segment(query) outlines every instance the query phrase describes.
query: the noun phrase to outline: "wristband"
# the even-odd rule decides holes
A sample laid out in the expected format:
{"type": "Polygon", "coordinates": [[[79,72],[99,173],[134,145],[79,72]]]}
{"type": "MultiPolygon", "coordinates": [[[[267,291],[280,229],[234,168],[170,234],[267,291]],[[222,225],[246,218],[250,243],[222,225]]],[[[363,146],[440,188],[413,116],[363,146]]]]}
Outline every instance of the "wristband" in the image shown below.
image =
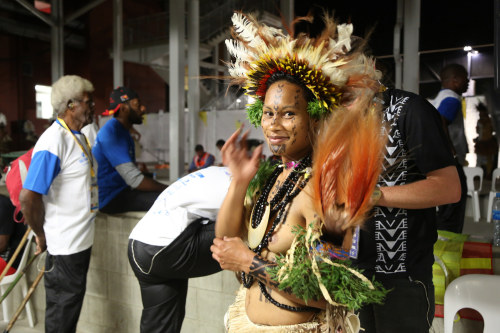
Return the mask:
{"type": "Polygon", "coordinates": [[[380,199],[382,195],[382,193],[379,187],[376,187],[373,192],[371,197],[373,205],[375,206],[377,204],[380,199]]]}

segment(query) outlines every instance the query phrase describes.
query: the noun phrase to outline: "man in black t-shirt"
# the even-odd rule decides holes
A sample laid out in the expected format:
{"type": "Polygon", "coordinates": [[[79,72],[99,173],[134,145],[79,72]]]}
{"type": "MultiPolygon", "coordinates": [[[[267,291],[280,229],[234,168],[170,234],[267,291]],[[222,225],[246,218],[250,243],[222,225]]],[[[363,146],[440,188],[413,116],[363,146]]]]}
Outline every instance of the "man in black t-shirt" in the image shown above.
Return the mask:
{"type": "Polygon", "coordinates": [[[388,134],[384,171],[378,183],[382,194],[375,208],[372,216],[365,224],[359,235],[359,247],[352,254],[358,258],[353,260],[357,267],[364,269],[364,274],[370,277],[375,276],[387,289],[393,289],[388,295],[383,305],[369,305],[360,311],[361,327],[365,328],[365,333],[418,332],[428,332],[434,316],[434,287],[432,281],[433,245],[437,238],[435,206],[455,202],[460,199],[460,183],[452,155],[443,131],[438,112],[424,99],[417,95],[399,90],[388,90],[383,94],[384,104],[384,128],[388,134]]]}

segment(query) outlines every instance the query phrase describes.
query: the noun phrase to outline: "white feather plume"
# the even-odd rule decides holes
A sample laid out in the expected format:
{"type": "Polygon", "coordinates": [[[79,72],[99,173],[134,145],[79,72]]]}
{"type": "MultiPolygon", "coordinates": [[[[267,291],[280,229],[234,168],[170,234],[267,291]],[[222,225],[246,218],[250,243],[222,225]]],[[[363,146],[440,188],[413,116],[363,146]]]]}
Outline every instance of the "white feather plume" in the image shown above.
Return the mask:
{"type": "Polygon", "coordinates": [[[331,45],[334,45],[330,48],[330,52],[337,53],[344,53],[344,46],[346,50],[346,51],[350,51],[351,47],[351,37],[353,30],[353,25],[351,24],[342,24],[337,26],[337,29],[338,37],[336,42],[331,39],[330,40],[331,45]]]}
{"type": "Polygon", "coordinates": [[[253,22],[249,21],[247,17],[240,13],[234,13],[232,17],[233,27],[234,25],[234,30],[239,36],[243,40],[249,42],[256,38],[256,36],[258,29],[253,22]]]}
{"type": "Polygon", "coordinates": [[[252,61],[251,57],[252,53],[240,42],[236,40],[225,40],[225,42],[228,52],[237,59],[247,61],[252,61]]]}

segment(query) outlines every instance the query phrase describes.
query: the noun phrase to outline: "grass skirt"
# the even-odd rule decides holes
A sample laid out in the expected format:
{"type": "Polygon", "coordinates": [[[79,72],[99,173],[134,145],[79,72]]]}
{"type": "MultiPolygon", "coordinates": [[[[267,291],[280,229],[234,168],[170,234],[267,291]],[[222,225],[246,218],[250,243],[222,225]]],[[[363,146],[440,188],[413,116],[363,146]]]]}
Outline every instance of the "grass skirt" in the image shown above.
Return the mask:
{"type": "MultiPolygon", "coordinates": [[[[313,333],[321,333],[336,332],[331,330],[328,326],[326,318],[326,312],[322,311],[313,317],[311,321],[293,325],[288,325],[272,326],[256,324],[250,321],[246,313],[245,303],[247,288],[240,287],[234,303],[229,308],[224,319],[226,332],[231,333],[285,333],[290,332],[313,333]]],[[[359,332],[359,320],[354,314],[350,313],[345,320],[350,322],[345,324],[347,333],[355,333],[359,332]]]]}

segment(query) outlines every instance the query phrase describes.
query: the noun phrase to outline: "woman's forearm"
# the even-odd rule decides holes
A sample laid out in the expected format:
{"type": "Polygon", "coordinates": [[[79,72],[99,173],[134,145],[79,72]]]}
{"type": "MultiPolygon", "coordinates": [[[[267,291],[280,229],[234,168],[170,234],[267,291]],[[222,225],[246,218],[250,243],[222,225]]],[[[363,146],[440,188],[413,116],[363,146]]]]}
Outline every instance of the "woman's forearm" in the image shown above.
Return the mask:
{"type": "Polygon", "coordinates": [[[248,269],[248,274],[252,276],[258,280],[266,285],[266,287],[271,288],[276,292],[291,301],[295,303],[308,306],[322,309],[326,308],[326,302],[324,299],[316,300],[310,300],[306,301],[296,296],[289,290],[285,290],[279,289],[279,283],[271,278],[267,271],[268,267],[276,266],[276,263],[265,259],[258,255],[255,255],[252,261],[252,263],[248,269]]]}
{"type": "Polygon", "coordinates": [[[244,219],[244,200],[248,184],[237,183],[233,180],[230,185],[226,196],[219,211],[215,227],[215,233],[216,237],[221,238],[225,236],[230,237],[241,237],[243,232],[246,229],[243,227],[244,219]]]}

